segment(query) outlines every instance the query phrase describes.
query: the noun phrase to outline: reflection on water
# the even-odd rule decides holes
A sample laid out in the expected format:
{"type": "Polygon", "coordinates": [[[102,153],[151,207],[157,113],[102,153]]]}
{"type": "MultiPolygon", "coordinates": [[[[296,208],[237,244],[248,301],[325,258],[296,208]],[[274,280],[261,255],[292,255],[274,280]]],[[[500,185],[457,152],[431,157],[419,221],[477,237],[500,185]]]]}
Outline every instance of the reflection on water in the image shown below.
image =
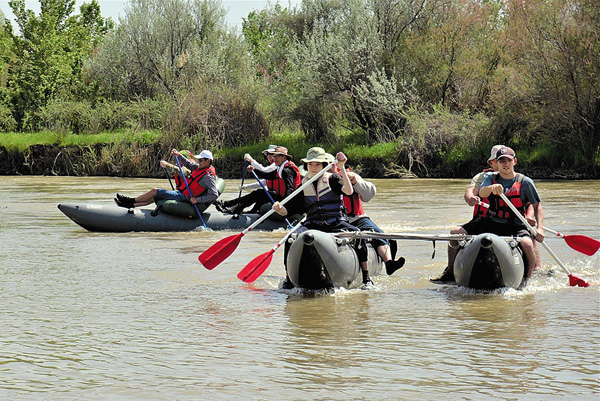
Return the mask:
{"type": "MultiPolygon", "coordinates": [[[[502,290],[484,294],[462,288],[432,285],[428,280],[445,266],[445,243],[438,242],[433,260],[431,242],[400,241],[399,254],[407,258],[406,266],[393,276],[375,276],[377,290],[355,290],[308,296],[277,289],[283,276],[282,251],[276,253],[268,270],[251,286],[240,282],[235,275],[254,257],[271,249],[285,233],[247,233],[234,253],[211,272],[200,267],[197,254],[232,232],[146,233],[90,233],[73,224],[55,206],[66,201],[110,204],[117,190],[131,195],[165,184],[166,180],[53,177],[0,177],[0,299],[3,334],[0,338],[0,394],[7,399],[32,399],[44,392],[58,398],[155,398],[230,400],[235,399],[506,399],[533,400],[562,398],[599,399],[600,313],[600,255],[582,256],[556,237],[546,241],[573,273],[591,283],[590,289],[570,288],[566,276],[548,255],[543,254],[543,268],[556,270],[554,276],[535,274],[524,291],[502,290]]],[[[461,198],[468,180],[375,180],[379,194],[364,209],[387,232],[446,233],[451,226],[468,221],[471,212],[461,198]]],[[[543,200],[546,225],[562,232],[600,238],[600,182],[543,182],[536,183],[543,200]]],[[[238,181],[228,181],[224,199],[236,197],[238,181]]]]}

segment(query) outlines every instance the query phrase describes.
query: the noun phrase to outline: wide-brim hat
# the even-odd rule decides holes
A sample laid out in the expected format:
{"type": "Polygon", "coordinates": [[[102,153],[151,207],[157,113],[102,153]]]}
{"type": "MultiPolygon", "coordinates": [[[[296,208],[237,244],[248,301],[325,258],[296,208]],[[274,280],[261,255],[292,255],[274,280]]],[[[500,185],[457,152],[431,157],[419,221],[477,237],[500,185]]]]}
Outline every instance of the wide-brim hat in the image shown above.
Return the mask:
{"type": "Polygon", "coordinates": [[[288,154],[288,149],[282,146],[277,146],[275,150],[268,153],[275,155],[282,155],[287,157],[285,158],[291,159],[294,157],[288,154]]]}
{"type": "Polygon", "coordinates": [[[270,144],[267,149],[263,150],[262,153],[265,156],[267,156],[267,154],[272,153],[277,149],[278,145],[276,145],[270,144]]]}
{"type": "Polygon", "coordinates": [[[326,152],[323,148],[319,147],[313,147],[308,150],[306,158],[301,159],[302,163],[316,162],[327,163],[331,163],[335,158],[330,154],[326,152]]]}

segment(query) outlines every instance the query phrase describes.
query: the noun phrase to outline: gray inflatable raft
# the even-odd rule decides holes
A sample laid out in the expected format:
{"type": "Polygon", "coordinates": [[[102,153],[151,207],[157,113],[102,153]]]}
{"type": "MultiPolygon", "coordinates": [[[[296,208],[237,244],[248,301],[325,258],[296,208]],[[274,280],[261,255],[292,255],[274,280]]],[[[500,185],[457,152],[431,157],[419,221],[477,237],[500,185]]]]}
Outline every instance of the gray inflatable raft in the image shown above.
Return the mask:
{"type": "MultiPolygon", "coordinates": [[[[141,208],[128,209],[112,205],[102,205],[66,203],[58,205],[58,209],[80,226],[89,231],[102,232],[176,232],[191,231],[202,227],[202,221],[197,218],[192,219],[160,212],[156,214],[154,210],[141,208]]],[[[253,213],[238,215],[234,215],[217,212],[201,213],[208,228],[215,230],[243,230],[260,218],[259,214],[253,213]]],[[[257,230],[273,230],[287,227],[287,223],[283,221],[277,221],[266,219],[254,229],[257,230]]]]}
{"type": "Polygon", "coordinates": [[[453,267],[456,285],[477,289],[490,290],[505,287],[520,288],[524,281],[525,265],[521,250],[516,240],[507,240],[490,233],[484,233],[459,243],[459,250],[453,267]]]}
{"type": "MultiPolygon", "coordinates": [[[[362,286],[362,274],[357,255],[351,245],[351,240],[346,238],[338,238],[328,233],[315,230],[308,230],[298,235],[290,246],[287,262],[288,275],[294,286],[306,289],[314,290],[336,288],[356,288],[362,286]]],[[[370,244],[367,244],[369,257],[368,261],[369,271],[372,276],[380,274],[385,265],[374,249],[370,244]]]]}

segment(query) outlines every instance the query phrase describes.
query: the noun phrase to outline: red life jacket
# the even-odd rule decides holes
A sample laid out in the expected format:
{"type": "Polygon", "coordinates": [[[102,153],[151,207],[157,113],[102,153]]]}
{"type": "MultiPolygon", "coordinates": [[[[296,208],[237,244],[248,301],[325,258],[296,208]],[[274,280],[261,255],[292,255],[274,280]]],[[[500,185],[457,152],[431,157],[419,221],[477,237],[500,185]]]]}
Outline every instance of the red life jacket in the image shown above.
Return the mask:
{"type": "MultiPolygon", "coordinates": [[[[490,203],[489,213],[503,219],[514,220],[518,218],[500,196],[491,194],[488,198],[490,203]]],[[[525,205],[520,197],[522,184],[524,177],[521,173],[516,173],[515,181],[511,187],[505,195],[521,214],[525,215],[525,205]]],[[[493,184],[499,183],[497,175],[493,180],[493,184]]]]}
{"type": "MultiPolygon", "coordinates": [[[[489,199],[487,198],[480,198],[480,203],[474,206],[473,214],[473,218],[478,217],[484,217],[487,215],[489,207],[489,199]],[[487,207],[480,204],[483,203],[487,205],[487,207]]],[[[495,171],[491,168],[483,169],[483,173],[491,172],[495,171]]]]}
{"type": "Polygon", "coordinates": [[[343,202],[346,209],[346,214],[350,217],[354,217],[363,215],[365,213],[363,208],[362,201],[359,194],[357,192],[353,192],[353,194],[349,196],[344,194],[343,198],[343,202]]]}
{"type": "MultiPolygon", "coordinates": [[[[273,191],[283,198],[285,197],[286,188],[285,183],[280,174],[283,169],[279,170],[279,166],[276,173],[276,178],[267,180],[266,181],[267,188],[273,191]]],[[[287,160],[287,161],[283,163],[284,168],[289,167],[293,169],[296,173],[293,191],[301,184],[302,178],[299,170],[297,166],[291,161],[287,160]]]]}
{"type": "MultiPolygon", "coordinates": [[[[202,186],[198,184],[198,181],[207,174],[209,174],[216,177],[216,169],[212,165],[207,168],[203,169],[197,169],[193,171],[190,175],[190,177],[186,177],[186,180],[191,191],[193,197],[198,197],[207,189],[202,186]]],[[[175,178],[176,185],[176,189],[185,194],[189,198],[191,197],[185,184],[180,175],[176,175],[175,178]]]]}

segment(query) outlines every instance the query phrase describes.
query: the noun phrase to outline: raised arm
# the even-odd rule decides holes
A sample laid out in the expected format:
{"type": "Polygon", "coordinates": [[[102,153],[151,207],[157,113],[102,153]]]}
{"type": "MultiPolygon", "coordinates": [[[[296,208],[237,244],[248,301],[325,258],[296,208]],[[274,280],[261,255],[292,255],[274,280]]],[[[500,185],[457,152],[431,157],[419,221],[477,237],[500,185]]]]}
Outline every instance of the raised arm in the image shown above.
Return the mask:
{"type": "Polygon", "coordinates": [[[343,183],[342,192],[349,196],[353,194],[353,188],[345,168],[345,164],[348,160],[346,156],[341,152],[336,154],[337,166],[340,171],[340,175],[343,179],[343,183]]]}

